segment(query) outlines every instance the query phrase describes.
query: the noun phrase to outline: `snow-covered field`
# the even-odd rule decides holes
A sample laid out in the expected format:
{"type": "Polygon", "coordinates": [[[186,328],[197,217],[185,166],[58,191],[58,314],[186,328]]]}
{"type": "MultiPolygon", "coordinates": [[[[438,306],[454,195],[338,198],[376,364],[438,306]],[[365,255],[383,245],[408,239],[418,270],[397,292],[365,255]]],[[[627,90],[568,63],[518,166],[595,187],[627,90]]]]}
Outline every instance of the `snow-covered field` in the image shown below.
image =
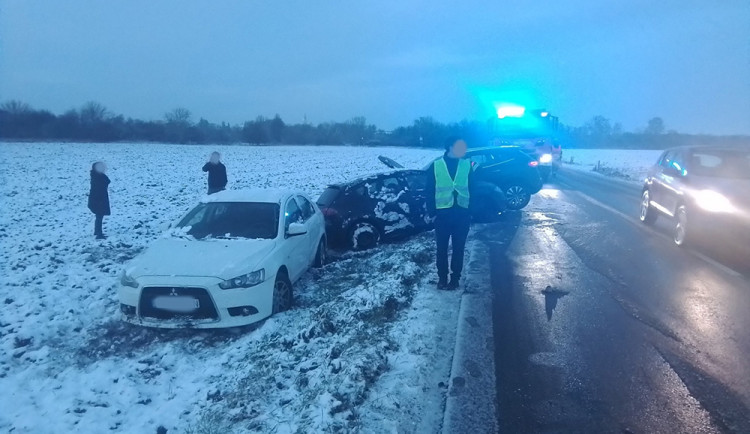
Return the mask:
{"type": "Polygon", "coordinates": [[[385,169],[376,157],[384,153],[408,167],[421,167],[440,152],[397,148],[190,146],[143,144],[0,144],[0,304],[0,433],[107,432],[168,433],[291,432],[434,432],[439,426],[454,339],[460,294],[431,291],[433,255],[429,233],[403,243],[386,245],[369,252],[341,254],[323,269],[310,271],[295,287],[296,308],[249,329],[222,331],[153,330],[128,325],[118,320],[116,286],[119,269],[159,234],[159,226],[180,216],[206,189],[201,167],[210,152],[219,149],[228,168],[230,187],[292,187],[316,196],[328,184],[385,169]],[[108,162],[113,215],[105,220],[106,242],[93,240],[93,217],[86,208],[90,163],[100,159],[108,162]]]}
{"type": "Polygon", "coordinates": [[[651,166],[655,164],[662,151],[658,150],[628,150],[606,149],[564,149],[563,154],[563,161],[566,168],[589,171],[593,171],[598,165],[598,172],[604,175],[635,182],[642,182],[651,166]]]}

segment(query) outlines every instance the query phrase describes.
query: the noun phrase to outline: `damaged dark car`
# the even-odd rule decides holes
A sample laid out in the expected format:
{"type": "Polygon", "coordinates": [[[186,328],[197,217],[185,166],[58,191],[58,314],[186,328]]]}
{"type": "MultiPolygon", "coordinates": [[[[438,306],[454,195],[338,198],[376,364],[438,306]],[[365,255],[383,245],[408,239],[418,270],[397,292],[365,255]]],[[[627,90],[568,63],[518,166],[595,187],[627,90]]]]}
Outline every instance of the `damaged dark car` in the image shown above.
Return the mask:
{"type": "MultiPolygon", "coordinates": [[[[414,170],[401,169],[357,179],[345,183],[330,185],[318,198],[317,203],[326,219],[326,232],[330,246],[362,250],[372,248],[382,241],[400,239],[432,228],[433,219],[428,210],[426,191],[427,178],[425,170],[414,170]]],[[[473,190],[478,197],[471,205],[472,217],[477,220],[485,221],[497,216],[508,208],[502,190],[493,184],[481,182],[473,190]]],[[[386,157],[380,157],[381,161],[393,168],[401,168],[399,164],[386,157]]]]}

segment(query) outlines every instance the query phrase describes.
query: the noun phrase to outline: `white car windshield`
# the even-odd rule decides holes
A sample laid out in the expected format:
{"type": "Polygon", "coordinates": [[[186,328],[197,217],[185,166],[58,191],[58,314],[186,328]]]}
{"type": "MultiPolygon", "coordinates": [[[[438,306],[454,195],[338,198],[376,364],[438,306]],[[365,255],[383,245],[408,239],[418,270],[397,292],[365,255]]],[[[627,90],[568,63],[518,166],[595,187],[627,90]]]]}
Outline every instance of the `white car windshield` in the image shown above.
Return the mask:
{"type": "Polygon", "coordinates": [[[272,239],[277,236],[279,224],[279,205],[271,203],[224,202],[201,203],[188,213],[176,226],[178,228],[187,229],[185,233],[198,239],[211,238],[237,238],[260,239],[272,239]]]}

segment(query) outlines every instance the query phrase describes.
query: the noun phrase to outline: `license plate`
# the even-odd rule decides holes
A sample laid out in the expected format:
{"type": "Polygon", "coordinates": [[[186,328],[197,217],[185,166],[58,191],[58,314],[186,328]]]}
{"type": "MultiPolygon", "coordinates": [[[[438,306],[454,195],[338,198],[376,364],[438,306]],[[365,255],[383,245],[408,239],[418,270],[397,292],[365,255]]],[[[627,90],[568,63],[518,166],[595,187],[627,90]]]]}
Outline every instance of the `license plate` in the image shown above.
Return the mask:
{"type": "Polygon", "coordinates": [[[199,300],[195,298],[187,296],[160,296],[154,298],[152,302],[152,307],[159,309],[167,310],[175,312],[183,312],[183,313],[195,311],[200,307],[199,300]]]}

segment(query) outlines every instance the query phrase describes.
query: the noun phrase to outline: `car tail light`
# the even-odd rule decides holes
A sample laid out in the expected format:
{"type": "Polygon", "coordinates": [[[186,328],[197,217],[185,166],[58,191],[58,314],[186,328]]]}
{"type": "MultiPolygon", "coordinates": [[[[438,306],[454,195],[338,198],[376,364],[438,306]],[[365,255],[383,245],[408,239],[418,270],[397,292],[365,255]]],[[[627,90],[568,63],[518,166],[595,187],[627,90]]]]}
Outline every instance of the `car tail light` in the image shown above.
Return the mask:
{"type": "Polygon", "coordinates": [[[528,164],[528,166],[533,167],[537,167],[539,163],[537,162],[539,161],[530,161],[528,164]]]}
{"type": "Polygon", "coordinates": [[[338,211],[332,208],[322,208],[321,210],[322,214],[326,217],[334,217],[338,216],[338,211]]]}

